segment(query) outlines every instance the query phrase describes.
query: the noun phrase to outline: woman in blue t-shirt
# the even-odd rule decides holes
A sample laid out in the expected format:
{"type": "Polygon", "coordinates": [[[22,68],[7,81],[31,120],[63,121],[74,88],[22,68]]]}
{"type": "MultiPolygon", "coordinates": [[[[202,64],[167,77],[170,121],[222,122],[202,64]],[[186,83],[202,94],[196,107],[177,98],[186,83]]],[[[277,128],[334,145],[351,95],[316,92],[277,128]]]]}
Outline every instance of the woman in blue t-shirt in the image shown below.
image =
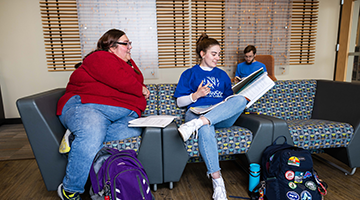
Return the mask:
{"type": "MultiPolygon", "coordinates": [[[[216,67],[217,63],[220,58],[220,46],[219,42],[203,33],[198,40],[196,44],[196,51],[200,65],[198,64],[190,68],[183,72],[178,83],[174,96],[177,97],[177,105],[180,107],[207,107],[216,104],[220,102],[233,93],[231,86],[231,81],[226,72],[216,67]]],[[[185,119],[186,123],[181,125],[178,130],[184,141],[188,140],[191,135],[196,131],[199,139],[198,141],[200,153],[207,167],[207,174],[211,175],[213,184],[214,191],[213,198],[219,200],[227,199],[225,187],[220,171],[217,144],[215,136],[215,128],[231,127],[243,111],[248,101],[246,97],[238,95],[221,104],[203,115],[199,115],[195,114],[188,109],[185,115],[185,119]]]]}

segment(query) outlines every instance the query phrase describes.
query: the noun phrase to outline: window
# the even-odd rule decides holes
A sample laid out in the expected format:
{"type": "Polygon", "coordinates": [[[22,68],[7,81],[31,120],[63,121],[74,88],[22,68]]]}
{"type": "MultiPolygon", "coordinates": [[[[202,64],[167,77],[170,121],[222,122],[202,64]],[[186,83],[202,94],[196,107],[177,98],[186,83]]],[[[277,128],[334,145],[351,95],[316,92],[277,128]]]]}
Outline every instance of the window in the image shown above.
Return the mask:
{"type": "Polygon", "coordinates": [[[249,44],[255,45],[258,50],[258,54],[270,54],[274,56],[276,64],[284,66],[288,64],[290,40],[290,29],[291,3],[287,0],[280,0],[276,1],[268,0],[262,1],[244,0],[240,2],[231,0],[221,1],[181,1],[157,0],[158,43],[159,45],[159,63],[160,67],[190,67],[196,63],[195,43],[201,33],[205,32],[211,37],[216,39],[220,42],[223,53],[218,66],[225,66],[225,69],[231,77],[235,72],[237,64],[243,60],[242,50],[249,44]]]}
{"type": "Polygon", "coordinates": [[[291,5],[291,1],[287,0],[263,0],[259,1],[249,0],[236,1],[228,0],[226,1],[225,40],[225,67],[231,78],[234,76],[237,64],[244,60],[243,49],[249,45],[254,45],[257,50],[257,55],[273,55],[275,62],[275,71],[277,74],[283,72],[288,65],[289,61],[290,33],[291,5]]]}
{"type": "MultiPolygon", "coordinates": [[[[192,63],[190,66],[194,65],[196,62],[196,43],[197,39],[201,36],[201,34],[205,32],[208,36],[217,40],[220,44],[222,51],[224,51],[225,35],[225,1],[212,1],[206,0],[208,1],[191,1],[191,34],[192,38],[191,42],[192,50],[192,63]]],[[[224,56],[222,56],[218,62],[219,67],[224,65],[224,56]]]]}
{"type": "Polygon", "coordinates": [[[157,23],[158,51],[159,66],[164,68],[169,67],[181,67],[190,66],[190,59],[191,53],[190,45],[191,41],[190,22],[190,6],[188,1],[179,1],[157,0],[156,3],[157,23]]]}
{"type": "Polygon", "coordinates": [[[217,1],[213,0],[201,1],[183,0],[123,1],[109,0],[105,1],[75,0],[62,1],[58,0],[40,1],[48,66],[50,71],[74,70],[73,65],[80,61],[82,57],[95,48],[98,38],[106,31],[111,28],[117,28],[125,31],[130,39],[134,41],[132,56],[142,70],[146,78],[157,77],[157,68],[189,67],[196,64],[195,44],[201,33],[205,32],[211,37],[216,39],[220,42],[223,53],[219,62],[219,66],[224,66],[230,77],[234,74],[237,64],[243,60],[243,49],[250,44],[255,45],[257,49],[257,54],[270,54],[274,56],[276,66],[282,70],[290,64],[313,64],[315,55],[315,47],[317,20],[317,15],[319,4],[316,0],[276,0],[244,0],[240,1],[228,0],[217,1]]]}
{"type": "Polygon", "coordinates": [[[150,0],[146,1],[140,0],[134,0],[130,1],[126,0],[121,1],[115,0],[97,1],[99,0],[77,0],[78,6],[79,23],[82,49],[82,55],[83,57],[96,48],[98,39],[107,31],[114,28],[119,29],[124,31],[129,39],[132,43],[131,56],[137,65],[141,70],[145,78],[157,78],[158,74],[157,34],[156,23],[155,0],[150,0]]]}
{"type": "Polygon", "coordinates": [[[292,10],[291,35],[290,60],[290,65],[309,65],[314,64],[315,54],[315,48],[316,36],[318,11],[319,7],[319,2],[312,0],[300,0],[296,1],[294,0],[292,10]]]}
{"type": "MultiPolygon", "coordinates": [[[[171,1],[167,0],[156,0],[157,10],[158,43],[159,61],[159,68],[176,67],[186,67],[193,66],[196,62],[196,42],[198,38],[205,31],[209,36],[218,40],[223,48],[224,42],[224,30],[225,10],[225,6],[224,2],[211,0],[190,1],[191,0],[183,1],[175,0],[171,1]]],[[[218,64],[223,65],[224,59],[222,57],[218,64]]]]}
{"type": "Polygon", "coordinates": [[[79,31],[77,12],[76,0],[59,1],[57,0],[47,0],[45,1],[40,1],[40,7],[42,19],[44,39],[46,51],[46,56],[48,68],[48,71],[69,71],[74,70],[74,65],[81,61],[81,51],[79,31]]]}

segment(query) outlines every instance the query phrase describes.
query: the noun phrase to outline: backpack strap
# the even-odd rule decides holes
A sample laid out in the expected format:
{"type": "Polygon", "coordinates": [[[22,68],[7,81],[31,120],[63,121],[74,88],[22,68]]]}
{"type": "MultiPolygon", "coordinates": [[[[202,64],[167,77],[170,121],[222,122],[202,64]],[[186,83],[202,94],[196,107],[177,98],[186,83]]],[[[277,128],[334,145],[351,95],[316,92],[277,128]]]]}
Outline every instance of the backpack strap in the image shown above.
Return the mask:
{"type": "Polygon", "coordinates": [[[287,144],[287,138],[283,135],[278,136],[274,141],[273,144],[274,145],[278,144],[276,143],[279,138],[283,137],[284,139],[284,143],[282,144],[287,144]]]}

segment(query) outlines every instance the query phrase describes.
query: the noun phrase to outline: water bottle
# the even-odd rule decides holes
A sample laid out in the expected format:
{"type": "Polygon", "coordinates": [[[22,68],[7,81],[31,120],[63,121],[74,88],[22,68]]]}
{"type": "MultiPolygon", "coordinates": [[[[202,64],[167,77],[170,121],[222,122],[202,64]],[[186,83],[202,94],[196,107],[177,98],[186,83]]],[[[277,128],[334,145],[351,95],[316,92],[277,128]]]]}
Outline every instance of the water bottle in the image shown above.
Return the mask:
{"type": "MultiPolygon", "coordinates": [[[[251,163],[250,165],[249,182],[249,191],[252,192],[255,187],[259,184],[260,180],[260,165],[256,163],[251,163]]],[[[254,192],[256,192],[255,190],[254,192]]]]}

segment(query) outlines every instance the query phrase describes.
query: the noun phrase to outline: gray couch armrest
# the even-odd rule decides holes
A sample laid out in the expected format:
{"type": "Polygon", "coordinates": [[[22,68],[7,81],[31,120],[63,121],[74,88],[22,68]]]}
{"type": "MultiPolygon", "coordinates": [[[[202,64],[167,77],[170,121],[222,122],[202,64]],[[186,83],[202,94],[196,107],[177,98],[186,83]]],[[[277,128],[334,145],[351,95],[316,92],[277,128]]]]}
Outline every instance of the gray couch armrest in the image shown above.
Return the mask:
{"type": "Polygon", "coordinates": [[[234,125],[235,125],[247,128],[252,132],[253,136],[253,138],[249,149],[245,154],[249,163],[260,163],[261,161],[261,157],[264,149],[272,143],[273,131],[273,123],[269,120],[261,117],[257,115],[248,115],[242,114],[237,120],[234,125]]]}
{"type": "Polygon", "coordinates": [[[160,128],[145,127],[142,134],[142,139],[137,158],[139,159],[143,166],[147,174],[150,184],[159,184],[163,183],[163,166],[162,143],[162,132],[160,128]]]}
{"type": "Polygon", "coordinates": [[[65,169],[67,162],[66,156],[59,154],[58,147],[65,132],[65,128],[62,125],[56,114],[56,110],[58,99],[64,94],[65,89],[61,88],[44,92],[34,95],[22,98],[17,100],[16,104],[31,146],[39,168],[47,189],[48,191],[56,190],[58,186],[61,182],[65,174],[65,169]]]}
{"type": "Polygon", "coordinates": [[[350,124],[355,127],[359,123],[360,117],[360,84],[356,83],[342,82],[322,80],[317,80],[316,93],[314,101],[313,109],[312,114],[312,119],[320,119],[341,122],[345,122],[350,124]]]}

